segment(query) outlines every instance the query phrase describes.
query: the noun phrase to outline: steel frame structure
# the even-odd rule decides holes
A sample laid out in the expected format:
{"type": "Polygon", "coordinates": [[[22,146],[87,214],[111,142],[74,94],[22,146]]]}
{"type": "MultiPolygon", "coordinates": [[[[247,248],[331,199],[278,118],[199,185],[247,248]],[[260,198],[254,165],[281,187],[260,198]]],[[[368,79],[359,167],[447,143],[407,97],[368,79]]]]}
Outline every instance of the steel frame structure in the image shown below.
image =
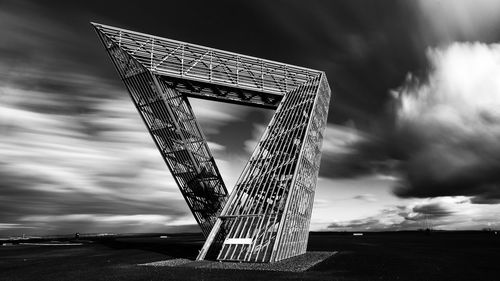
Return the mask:
{"type": "Polygon", "coordinates": [[[273,262],[301,254],[306,251],[309,225],[320,161],[323,134],[326,123],[331,92],[324,72],[168,39],[95,23],[92,23],[150,133],[179,187],[188,205],[207,239],[197,259],[213,258],[222,261],[273,262]],[[228,198],[228,193],[205,138],[188,101],[188,97],[199,98],[277,110],[228,198]]]}

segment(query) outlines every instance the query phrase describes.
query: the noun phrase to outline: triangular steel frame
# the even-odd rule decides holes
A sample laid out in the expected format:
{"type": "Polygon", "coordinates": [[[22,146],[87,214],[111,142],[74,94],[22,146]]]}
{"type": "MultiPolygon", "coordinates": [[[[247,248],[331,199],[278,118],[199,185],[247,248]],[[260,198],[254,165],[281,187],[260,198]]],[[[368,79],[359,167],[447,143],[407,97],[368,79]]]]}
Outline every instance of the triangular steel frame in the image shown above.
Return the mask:
{"type": "Polygon", "coordinates": [[[216,259],[222,261],[273,262],[301,254],[306,251],[310,220],[321,155],[321,146],[326,123],[331,92],[324,72],[224,51],[99,24],[92,23],[116,68],[144,122],[178,185],[188,205],[207,239],[197,259],[216,259]],[[187,97],[192,97],[265,108],[277,110],[229,196],[217,166],[189,103],[187,97]]]}

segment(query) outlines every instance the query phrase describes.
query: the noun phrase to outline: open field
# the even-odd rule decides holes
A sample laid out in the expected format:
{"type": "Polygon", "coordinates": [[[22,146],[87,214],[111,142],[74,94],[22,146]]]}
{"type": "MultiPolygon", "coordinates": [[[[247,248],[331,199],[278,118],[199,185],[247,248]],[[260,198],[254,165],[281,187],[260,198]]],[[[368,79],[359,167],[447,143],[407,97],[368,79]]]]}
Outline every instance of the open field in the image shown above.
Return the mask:
{"type": "Polygon", "coordinates": [[[12,245],[0,247],[0,280],[242,280],[416,280],[500,280],[500,232],[497,236],[492,232],[439,232],[428,235],[420,232],[405,232],[403,233],[366,233],[362,236],[354,236],[350,233],[311,233],[309,243],[309,251],[339,251],[336,254],[304,272],[279,272],[205,268],[137,266],[139,264],[171,259],[193,259],[202,245],[202,237],[195,235],[180,235],[165,239],[155,238],[119,238],[90,243],[83,241],[82,245],[12,245]]]}

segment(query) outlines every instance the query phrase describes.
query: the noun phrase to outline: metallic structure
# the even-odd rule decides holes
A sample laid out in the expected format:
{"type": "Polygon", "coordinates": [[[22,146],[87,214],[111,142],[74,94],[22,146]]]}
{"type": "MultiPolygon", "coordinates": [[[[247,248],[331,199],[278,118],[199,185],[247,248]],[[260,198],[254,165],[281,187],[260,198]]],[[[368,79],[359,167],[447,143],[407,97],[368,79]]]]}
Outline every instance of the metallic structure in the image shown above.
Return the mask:
{"type": "Polygon", "coordinates": [[[326,76],[323,72],[186,43],[93,23],[98,34],[182,193],[207,239],[197,259],[211,258],[223,261],[274,262],[306,252],[309,225],[320,161],[322,141],[331,93],[326,76]],[[213,157],[189,103],[188,97],[199,98],[277,110],[229,197],[213,157]]]}

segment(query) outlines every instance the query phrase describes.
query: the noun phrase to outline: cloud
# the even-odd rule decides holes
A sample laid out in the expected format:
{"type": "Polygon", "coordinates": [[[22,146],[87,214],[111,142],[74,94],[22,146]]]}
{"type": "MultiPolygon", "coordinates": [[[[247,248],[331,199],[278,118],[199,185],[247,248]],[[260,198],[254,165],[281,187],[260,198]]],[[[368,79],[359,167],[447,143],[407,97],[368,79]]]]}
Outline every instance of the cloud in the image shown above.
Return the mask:
{"type": "Polygon", "coordinates": [[[344,230],[349,229],[362,229],[366,230],[373,229],[373,228],[377,229],[381,228],[384,229],[384,227],[380,225],[379,219],[375,217],[368,217],[370,218],[352,220],[345,222],[343,222],[333,223],[328,226],[328,228],[333,229],[340,229],[344,230]]]}
{"type": "Polygon", "coordinates": [[[244,148],[246,152],[250,155],[252,154],[263,135],[268,124],[254,124],[251,133],[252,137],[244,142],[244,148]]]}
{"type": "Polygon", "coordinates": [[[324,134],[324,137],[322,147],[322,155],[320,169],[320,176],[329,177],[350,177],[362,174],[366,174],[370,168],[363,159],[358,158],[364,155],[353,149],[353,144],[362,142],[365,140],[362,134],[357,131],[353,128],[345,126],[340,126],[331,124],[327,124],[324,134]]]}
{"type": "MultiPolygon", "coordinates": [[[[89,232],[89,228],[93,232],[109,232],[113,233],[134,232],[139,232],[138,229],[142,232],[161,232],[192,231],[197,231],[197,226],[193,225],[191,221],[180,220],[174,216],[153,214],[116,215],[93,213],[77,213],[73,214],[53,215],[32,215],[20,217],[19,221],[28,226],[23,228],[35,228],[49,230],[53,233],[61,234],[79,232],[89,232]]],[[[11,227],[13,229],[23,229],[18,224],[11,227]]],[[[31,234],[33,230],[25,229],[22,232],[31,234]]]]}
{"type": "Polygon", "coordinates": [[[39,215],[25,216],[20,219],[20,221],[50,222],[79,221],[93,221],[103,223],[124,223],[143,224],[154,223],[167,224],[171,219],[170,217],[165,215],[147,214],[121,215],[113,215],[91,214],[68,214],[64,215],[39,215]]]}
{"type": "MultiPolygon", "coordinates": [[[[14,83],[6,83],[1,86],[5,94],[0,109],[0,129],[2,136],[0,143],[0,170],[2,195],[0,199],[1,222],[21,225],[9,228],[10,232],[28,226],[25,221],[20,221],[21,217],[36,214],[51,216],[62,213],[69,216],[83,212],[108,214],[115,216],[141,214],[167,214],[174,218],[194,221],[178,189],[127,96],[123,93],[122,98],[94,97],[86,103],[84,99],[75,102],[90,109],[81,115],[66,111],[65,107],[73,105],[75,101],[62,102],[64,93],[69,94],[66,90],[51,90],[43,88],[39,90],[26,90],[14,83]]],[[[50,233],[62,229],[68,231],[70,225],[78,226],[65,220],[53,220],[50,224],[46,221],[30,224],[37,226],[38,233],[50,233]]],[[[72,94],[85,94],[85,89],[75,86],[71,80],[62,79],[55,82],[68,86],[72,94]]],[[[105,230],[104,223],[95,224],[89,219],[86,231],[105,230]]],[[[119,229],[130,232],[137,228],[125,222],[119,229]]],[[[106,83],[93,78],[95,88],[107,88],[106,83]]]]}
{"type": "Polygon", "coordinates": [[[421,198],[445,196],[471,196],[474,203],[497,203],[500,196],[500,145],[498,141],[500,137],[500,82],[500,44],[468,43],[455,43],[446,47],[429,49],[428,54],[430,69],[428,76],[421,80],[410,74],[404,84],[398,89],[393,91],[394,99],[388,108],[392,118],[386,119],[382,126],[340,149],[343,153],[334,153],[324,169],[329,169],[327,175],[334,177],[353,177],[368,173],[373,173],[393,177],[396,181],[394,192],[397,196],[405,198],[417,197],[421,198]]]}
{"type": "Polygon", "coordinates": [[[389,142],[382,136],[378,136],[357,130],[354,126],[354,122],[348,122],[345,126],[341,126],[332,124],[328,124],[325,130],[322,151],[322,156],[320,170],[320,176],[335,178],[351,178],[369,174],[376,174],[382,177],[390,177],[394,167],[398,164],[396,159],[388,159],[386,146],[389,142]]]}
{"type": "MultiPolygon", "coordinates": [[[[260,18],[256,26],[233,20],[234,25],[227,25],[224,21],[204,21],[180,28],[176,24],[183,15],[174,15],[167,19],[167,24],[158,25],[154,16],[132,19],[126,15],[112,14],[112,5],[88,1],[76,7],[44,3],[43,5],[28,1],[4,1],[0,13],[0,222],[10,226],[28,227],[21,217],[37,215],[56,219],[54,225],[41,221],[29,222],[47,232],[75,227],[105,230],[105,224],[98,224],[102,217],[132,216],[139,214],[164,216],[167,214],[180,220],[193,220],[172,178],[147,133],[106,55],[88,24],[88,17],[99,17],[103,22],[115,23],[135,29],[137,26],[150,33],[173,37],[325,70],[334,83],[335,102],[329,118],[343,127],[329,124],[325,138],[321,177],[355,177],[374,172],[380,178],[403,178],[399,191],[403,197],[441,196],[449,193],[445,188],[433,195],[429,189],[411,184],[408,172],[420,165],[416,158],[421,149],[428,147],[432,133],[421,129],[421,126],[400,127],[395,121],[375,118],[387,100],[387,89],[399,84],[407,70],[413,71],[422,61],[425,44],[433,45],[440,40],[421,42],[425,30],[442,30],[444,33],[435,32],[436,38],[457,38],[455,30],[450,36],[443,35],[449,27],[439,27],[441,17],[452,17],[458,9],[454,4],[445,5],[444,9],[421,7],[438,20],[425,20],[425,16],[417,20],[414,4],[394,2],[388,10],[387,4],[369,3],[369,9],[376,13],[366,14],[366,3],[360,1],[304,5],[297,1],[284,7],[278,3],[245,4],[245,8],[232,15],[235,18],[260,18]],[[73,222],[74,215],[89,215],[84,225],[82,220],[73,222]],[[207,23],[210,30],[218,30],[217,34],[206,35],[207,23]],[[68,215],[66,221],[53,216],[68,215]],[[422,27],[415,28],[420,19],[422,27]]],[[[260,110],[207,102],[198,107],[191,103],[207,136],[223,175],[237,177],[268,119],[260,110]]],[[[462,188],[463,192],[454,193],[471,194],[473,204],[498,202],[496,185],[483,185],[477,188],[462,188]]],[[[468,37],[485,30],[481,20],[490,24],[486,29],[497,26],[493,13],[497,4],[490,2],[492,9],[473,14],[475,19],[469,26],[468,37]]],[[[456,4],[464,11],[477,11],[475,4],[456,4]]],[[[448,146],[444,144],[426,154],[440,153],[448,146]]],[[[206,4],[206,9],[216,12],[221,7],[206,4]]],[[[436,159],[445,164],[455,151],[451,151],[445,159],[436,159]]],[[[189,3],[177,3],[180,9],[189,8],[189,3]]],[[[456,159],[469,158],[469,154],[457,154],[456,159]]],[[[127,224],[121,230],[130,231],[136,228],[127,224]]],[[[464,23],[467,13],[455,22],[464,23]]],[[[485,120],[494,120],[492,116],[483,114],[485,120]]]]}
{"type": "Polygon", "coordinates": [[[377,197],[373,194],[372,194],[366,193],[368,194],[364,194],[358,195],[352,198],[367,202],[374,202],[378,201],[377,197]]]}
{"type": "MultiPolygon", "coordinates": [[[[109,60],[94,62],[89,58],[94,49],[106,60],[105,53],[85,19],[86,32],[79,32],[75,26],[62,24],[57,16],[51,18],[49,8],[35,3],[11,1],[0,12],[2,27],[0,75],[0,163],[0,222],[4,231],[21,231],[25,227],[33,227],[34,233],[43,234],[71,231],[72,227],[85,231],[100,231],[115,230],[130,232],[147,230],[149,226],[161,231],[161,227],[168,228],[165,224],[193,224],[194,220],[183,198],[127,94],[124,86],[119,81],[109,60]],[[37,24],[28,23],[23,15],[32,13],[38,11],[32,18],[37,24]],[[114,75],[100,75],[102,65],[114,75]],[[166,218],[160,224],[150,218],[166,218]],[[144,225],[138,230],[136,222],[143,220],[144,225]]],[[[271,115],[252,108],[205,101],[191,100],[195,114],[209,140],[209,144],[228,185],[234,183],[248,157],[244,143],[254,135],[254,129],[271,115]]]]}
{"type": "Polygon", "coordinates": [[[416,206],[412,208],[412,212],[405,218],[411,220],[415,220],[428,219],[429,217],[436,218],[446,217],[451,215],[455,212],[437,203],[425,203],[416,206]]]}
{"type": "Polygon", "coordinates": [[[485,194],[487,195],[482,195],[474,196],[471,200],[472,203],[479,204],[500,204],[500,199],[498,195],[494,196],[490,196],[490,194],[485,194]]]}
{"type": "MultiPolygon", "coordinates": [[[[44,14],[44,8],[32,3],[24,2],[14,4],[9,2],[0,13],[2,28],[0,75],[0,210],[1,234],[28,230],[37,234],[50,234],[77,228],[81,231],[100,231],[115,230],[131,232],[144,231],[152,227],[159,231],[168,229],[165,223],[175,224],[181,221],[194,224],[192,216],[167,168],[149,136],[123,86],[109,81],[86,68],[78,51],[90,44],[97,48],[96,40],[88,43],[83,33],[80,37],[71,26],[62,25],[52,18],[33,15],[36,24],[28,23],[19,12],[39,11],[44,14]],[[161,224],[151,219],[167,215],[168,219],[161,224]],[[82,220],[74,220],[81,214],[87,215],[85,223],[79,224],[82,220]],[[136,222],[142,220],[145,226],[138,228],[136,222]],[[55,216],[67,216],[60,219],[55,216]]],[[[113,66],[106,61],[111,72],[113,66]]],[[[223,149],[216,144],[211,145],[218,149],[223,149]]]]}
{"type": "Polygon", "coordinates": [[[21,225],[22,224],[6,223],[0,223],[0,230],[5,229],[3,230],[10,229],[17,229],[28,228],[32,228],[34,227],[29,227],[21,225]]]}
{"type": "Polygon", "coordinates": [[[456,230],[473,229],[480,229],[486,226],[500,227],[497,218],[500,213],[500,205],[482,206],[472,203],[468,197],[458,196],[454,197],[443,197],[412,200],[406,204],[390,206],[370,216],[344,221],[334,221],[327,226],[327,229],[338,231],[381,231],[414,230],[427,228],[438,229],[456,230]]]}
{"type": "Polygon", "coordinates": [[[406,220],[401,216],[399,215],[400,211],[399,209],[394,207],[382,210],[381,212],[375,215],[367,217],[345,221],[340,221],[334,222],[328,225],[327,229],[331,230],[340,231],[354,231],[367,230],[386,231],[397,230],[400,224],[406,220]]]}
{"type": "Polygon", "coordinates": [[[478,40],[486,40],[491,39],[498,35],[498,31],[497,27],[500,22],[500,2],[495,0],[477,0],[473,1],[465,0],[419,0],[416,5],[421,15],[420,29],[432,38],[427,38],[443,43],[461,40],[467,40],[471,41],[478,40]]]}
{"type": "Polygon", "coordinates": [[[498,140],[500,136],[500,79],[500,45],[494,44],[490,45],[478,43],[455,43],[443,49],[434,49],[429,51],[429,59],[432,64],[432,70],[426,82],[413,85],[406,85],[398,93],[397,101],[399,105],[396,113],[397,119],[396,132],[402,140],[410,139],[403,170],[403,180],[394,192],[400,197],[427,197],[465,195],[478,197],[472,201],[478,202],[489,198],[500,199],[500,144],[498,140]]]}
{"type": "Polygon", "coordinates": [[[246,107],[235,105],[192,98],[189,101],[197,119],[200,124],[203,131],[207,136],[217,135],[221,133],[221,129],[229,122],[244,122],[245,116],[249,109],[246,107]]]}

